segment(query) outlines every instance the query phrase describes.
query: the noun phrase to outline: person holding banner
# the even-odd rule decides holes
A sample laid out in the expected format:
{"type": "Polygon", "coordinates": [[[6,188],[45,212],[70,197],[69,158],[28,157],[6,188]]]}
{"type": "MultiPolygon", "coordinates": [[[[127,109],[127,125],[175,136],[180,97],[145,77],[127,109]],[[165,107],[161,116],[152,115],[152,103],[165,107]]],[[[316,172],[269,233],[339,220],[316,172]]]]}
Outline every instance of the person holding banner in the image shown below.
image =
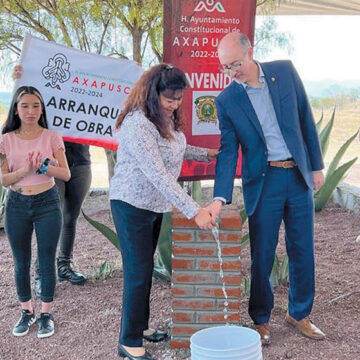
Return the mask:
{"type": "Polygon", "coordinates": [[[54,321],[51,313],[56,281],[55,262],[56,248],[60,236],[62,219],[58,191],[53,178],[69,181],[70,173],[66,160],[64,144],[60,134],[47,128],[46,112],[43,99],[38,90],[30,86],[21,86],[14,94],[7,119],[3,127],[0,140],[1,178],[2,185],[9,188],[5,209],[5,230],[9,240],[13,254],[15,269],[15,280],[18,298],[21,305],[22,313],[12,332],[14,336],[23,336],[27,334],[31,325],[36,322],[35,311],[31,299],[30,273],[31,253],[31,240],[34,227],[36,232],[40,273],[42,278],[41,301],[41,314],[38,320],[38,327],[37,338],[45,338],[54,334],[54,321]]]}
{"type": "MultiPolygon", "coordinates": [[[[57,260],[57,265],[58,279],[61,281],[68,281],[72,284],[77,285],[82,285],[87,281],[87,277],[83,274],[73,269],[72,262],[77,220],[84,200],[90,188],[92,178],[89,146],[75,143],[65,142],[65,152],[71,175],[71,180],[66,182],[59,179],[55,180],[60,195],[63,218],[62,232],[61,233],[59,254],[57,260]]],[[[41,297],[41,277],[39,269],[38,261],[36,261],[35,284],[35,292],[38,297],[41,297]]],[[[13,70],[12,79],[20,79],[23,69],[21,65],[16,65],[13,70]]]]}
{"type": "Polygon", "coordinates": [[[304,335],[313,339],[325,339],[325,334],[312,323],[309,317],[312,308],[315,292],[314,272],[315,273],[313,228],[314,216],[313,189],[319,189],[324,182],[323,169],[323,160],[313,116],[301,79],[290,61],[277,61],[266,63],[254,62],[252,47],[247,36],[240,33],[230,33],[221,39],[218,48],[220,65],[219,70],[231,76],[234,81],[216,98],[216,103],[221,133],[221,145],[216,167],[216,177],[214,191],[214,201],[208,208],[215,220],[223,205],[231,202],[239,145],[243,155],[242,177],[245,206],[249,219],[251,254],[251,288],[249,306],[249,313],[260,335],[263,344],[268,344],[270,340],[269,320],[273,306],[273,293],[270,280],[278,238],[280,224],[284,220],[286,245],[289,258],[289,271],[290,283],[288,312],[285,320],[295,327],[304,335]]]}
{"type": "Polygon", "coordinates": [[[143,346],[143,339],[156,342],[166,339],[167,334],[159,330],[149,329],[149,304],[153,267],[153,257],[157,244],[163,213],[170,211],[174,205],[189,218],[193,218],[201,229],[210,229],[215,225],[209,213],[198,205],[181,187],[177,182],[183,159],[205,161],[214,160],[218,153],[218,149],[209,149],[187,146],[183,129],[183,116],[181,110],[184,89],[188,86],[185,74],[179,69],[163,63],[151,68],[142,75],[131,91],[117,120],[115,135],[118,141],[117,159],[110,185],[109,195],[112,213],[122,253],[124,281],[121,327],[119,337],[118,354],[122,357],[141,360],[153,359],[143,346]]]}

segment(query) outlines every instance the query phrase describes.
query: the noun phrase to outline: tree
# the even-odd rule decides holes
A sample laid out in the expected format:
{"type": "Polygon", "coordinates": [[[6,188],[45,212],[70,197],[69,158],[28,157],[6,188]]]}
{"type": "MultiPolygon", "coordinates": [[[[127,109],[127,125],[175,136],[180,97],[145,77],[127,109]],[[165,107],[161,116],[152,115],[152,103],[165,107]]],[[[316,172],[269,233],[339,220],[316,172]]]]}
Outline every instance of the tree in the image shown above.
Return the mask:
{"type": "Polygon", "coordinates": [[[107,38],[110,25],[114,15],[113,11],[99,2],[80,0],[75,1],[69,0],[36,0],[32,1],[22,0],[0,0],[0,18],[1,22],[0,29],[0,50],[7,49],[19,55],[21,50],[20,45],[27,31],[50,41],[54,41],[89,52],[100,54],[104,52],[106,45],[109,47],[109,42],[107,38]]]}
{"type": "Polygon", "coordinates": [[[278,48],[287,50],[289,55],[293,50],[292,44],[291,43],[292,39],[291,35],[285,33],[278,30],[278,25],[274,17],[270,16],[266,16],[263,20],[260,27],[256,29],[255,33],[254,48],[255,54],[255,58],[259,60],[263,60],[268,55],[275,49],[278,48]]]}
{"type": "Polygon", "coordinates": [[[149,41],[152,49],[157,58],[158,62],[160,62],[162,58],[162,51],[161,45],[163,8],[162,4],[162,0],[99,0],[96,2],[104,2],[114,11],[115,15],[121,22],[129,32],[132,38],[132,50],[133,60],[142,63],[145,51],[149,41]]]}
{"type": "Polygon", "coordinates": [[[255,54],[255,58],[259,60],[263,60],[274,48],[286,49],[289,54],[294,50],[291,44],[292,40],[291,35],[285,33],[278,30],[278,25],[275,19],[271,14],[274,11],[276,2],[273,0],[257,0],[257,15],[262,16],[262,18],[259,17],[258,20],[261,20],[261,24],[255,31],[254,48],[255,54]]]}

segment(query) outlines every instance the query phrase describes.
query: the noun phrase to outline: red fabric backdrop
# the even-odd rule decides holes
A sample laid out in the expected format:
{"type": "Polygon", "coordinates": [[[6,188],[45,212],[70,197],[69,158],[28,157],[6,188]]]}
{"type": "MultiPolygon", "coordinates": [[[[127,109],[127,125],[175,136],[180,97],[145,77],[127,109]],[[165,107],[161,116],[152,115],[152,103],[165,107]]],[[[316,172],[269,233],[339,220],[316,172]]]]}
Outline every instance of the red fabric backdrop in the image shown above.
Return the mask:
{"type": "MultiPolygon", "coordinates": [[[[164,61],[179,67],[186,73],[191,87],[185,93],[183,106],[185,110],[187,121],[185,132],[188,144],[210,148],[219,148],[220,139],[214,99],[221,90],[231,82],[229,78],[218,71],[217,43],[226,33],[240,31],[247,34],[252,42],[254,34],[256,0],[248,0],[244,1],[234,0],[166,0],[164,4],[164,61]]],[[[191,161],[184,161],[181,174],[181,180],[213,179],[215,172],[215,161],[208,164],[191,161]]],[[[240,155],[238,165],[237,176],[240,176],[241,160],[240,155]]]]}

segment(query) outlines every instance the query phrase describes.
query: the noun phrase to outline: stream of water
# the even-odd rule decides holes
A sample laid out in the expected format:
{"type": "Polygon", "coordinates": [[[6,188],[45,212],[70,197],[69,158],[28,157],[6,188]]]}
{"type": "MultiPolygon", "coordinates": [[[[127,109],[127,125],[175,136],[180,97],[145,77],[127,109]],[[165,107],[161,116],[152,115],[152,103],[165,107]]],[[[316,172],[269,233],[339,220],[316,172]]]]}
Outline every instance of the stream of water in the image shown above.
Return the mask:
{"type": "Polygon", "coordinates": [[[229,306],[228,300],[228,296],[226,291],[226,287],[224,278],[223,265],[221,246],[219,238],[219,233],[218,226],[216,226],[212,229],[212,233],[217,244],[217,252],[219,264],[219,272],[222,283],[222,290],[224,297],[224,307],[223,311],[224,315],[224,320],[226,321],[226,325],[229,325],[228,320],[227,322],[228,316],[228,304],[229,306]]]}

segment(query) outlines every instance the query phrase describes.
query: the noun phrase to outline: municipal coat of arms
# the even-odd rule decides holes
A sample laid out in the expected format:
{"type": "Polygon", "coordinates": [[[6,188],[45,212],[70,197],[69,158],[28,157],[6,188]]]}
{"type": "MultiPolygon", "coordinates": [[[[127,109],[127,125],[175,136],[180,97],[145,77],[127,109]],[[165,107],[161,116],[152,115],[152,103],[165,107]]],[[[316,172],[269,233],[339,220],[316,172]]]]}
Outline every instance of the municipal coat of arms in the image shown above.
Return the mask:
{"type": "Polygon", "coordinates": [[[212,123],[216,125],[218,120],[215,102],[215,96],[203,96],[196,98],[194,104],[195,102],[197,116],[199,120],[198,123],[206,122],[208,123],[212,123]]]}

